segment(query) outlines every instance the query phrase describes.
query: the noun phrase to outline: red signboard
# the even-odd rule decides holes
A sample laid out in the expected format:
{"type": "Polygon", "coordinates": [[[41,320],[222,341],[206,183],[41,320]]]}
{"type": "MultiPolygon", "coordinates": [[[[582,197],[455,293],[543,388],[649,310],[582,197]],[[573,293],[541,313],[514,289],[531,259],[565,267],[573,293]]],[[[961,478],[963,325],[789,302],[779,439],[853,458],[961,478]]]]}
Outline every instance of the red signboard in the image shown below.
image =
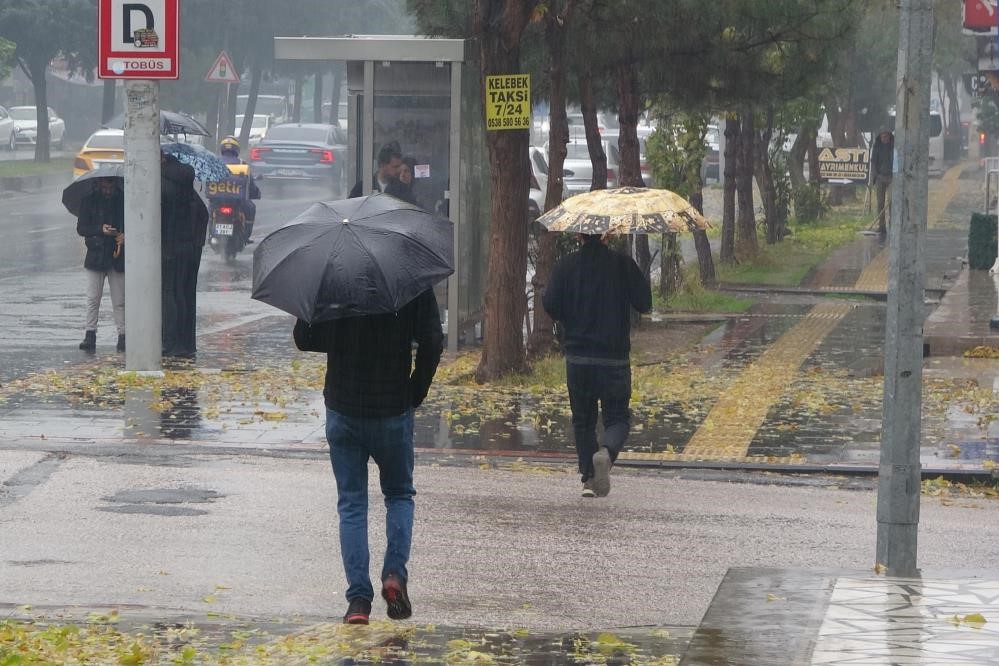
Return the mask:
{"type": "Polygon", "coordinates": [[[980,35],[997,35],[997,29],[997,0],[964,0],[963,23],[965,33],[980,35]]]}
{"type": "Polygon", "coordinates": [[[100,78],[175,79],[179,78],[179,0],[99,0],[99,13],[98,74],[100,78]]]}

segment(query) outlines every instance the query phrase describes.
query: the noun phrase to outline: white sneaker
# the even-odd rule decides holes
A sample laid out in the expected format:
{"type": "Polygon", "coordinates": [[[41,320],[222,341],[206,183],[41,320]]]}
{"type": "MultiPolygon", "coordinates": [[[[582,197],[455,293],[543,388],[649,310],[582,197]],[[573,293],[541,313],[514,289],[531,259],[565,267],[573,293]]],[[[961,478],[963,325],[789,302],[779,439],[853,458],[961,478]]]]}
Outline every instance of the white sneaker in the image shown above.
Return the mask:
{"type": "Polygon", "coordinates": [[[593,456],[594,477],[590,480],[596,497],[604,497],[608,495],[610,490],[610,479],[609,475],[612,463],[609,451],[606,447],[601,447],[593,456]]]}
{"type": "Polygon", "coordinates": [[[587,498],[593,498],[596,496],[592,486],[592,480],[588,480],[583,483],[582,497],[587,498]]]}

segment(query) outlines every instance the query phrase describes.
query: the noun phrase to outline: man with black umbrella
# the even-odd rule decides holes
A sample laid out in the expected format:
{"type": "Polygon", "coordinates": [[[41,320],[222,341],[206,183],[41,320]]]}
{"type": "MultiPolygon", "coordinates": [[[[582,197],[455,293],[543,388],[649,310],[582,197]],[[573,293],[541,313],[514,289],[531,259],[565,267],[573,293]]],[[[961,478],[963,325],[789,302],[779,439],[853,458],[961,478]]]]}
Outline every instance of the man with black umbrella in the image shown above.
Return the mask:
{"type": "Polygon", "coordinates": [[[77,233],[84,237],[87,250],[84,263],[87,275],[87,301],[85,337],[78,347],[82,350],[92,352],[96,350],[96,335],[100,303],[102,299],[104,281],[109,283],[114,318],[118,333],[117,352],[125,352],[125,292],[124,269],[124,197],[114,178],[98,178],[94,190],[82,200],[77,220],[77,233]]]}
{"type": "Polygon", "coordinates": [[[294,329],[294,339],[299,350],[324,352],[328,355],[324,394],[326,406],[326,431],[337,489],[341,554],[348,585],[345,624],[368,624],[374,592],[369,576],[368,524],[368,458],[376,462],[386,507],[386,549],[382,569],[382,593],[390,619],[406,619],[413,613],[407,586],[413,527],[415,489],[413,483],[414,459],[413,439],[414,411],[426,398],[444,347],[438,304],[430,288],[396,312],[349,317],[311,325],[299,319],[294,329]],[[414,367],[412,346],[417,345],[414,367]]]}

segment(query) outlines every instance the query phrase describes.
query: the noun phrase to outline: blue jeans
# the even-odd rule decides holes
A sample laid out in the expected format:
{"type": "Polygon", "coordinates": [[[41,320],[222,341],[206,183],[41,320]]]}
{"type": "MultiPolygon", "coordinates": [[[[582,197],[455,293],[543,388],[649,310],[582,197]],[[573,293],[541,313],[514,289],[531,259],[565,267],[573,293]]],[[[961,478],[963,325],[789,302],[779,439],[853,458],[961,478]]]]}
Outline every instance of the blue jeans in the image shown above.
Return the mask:
{"type": "Polygon", "coordinates": [[[368,519],[368,457],[378,465],[381,488],[386,508],[386,536],[387,544],[381,577],[393,572],[404,580],[408,579],[407,564],[410,556],[414,514],[414,486],[413,411],[387,418],[368,418],[352,417],[327,409],[326,432],[330,448],[330,456],[337,487],[341,555],[348,586],[346,597],[348,601],[359,597],[372,601],[374,594],[369,574],[368,519]]]}
{"type": "Polygon", "coordinates": [[[603,446],[607,448],[614,461],[623,448],[630,429],[630,419],[631,369],[629,365],[612,366],[583,364],[567,362],[567,382],[578,461],[579,471],[584,482],[594,476],[592,458],[599,448],[596,429],[599,412],[602,411],[604,434],[603,446]]]}

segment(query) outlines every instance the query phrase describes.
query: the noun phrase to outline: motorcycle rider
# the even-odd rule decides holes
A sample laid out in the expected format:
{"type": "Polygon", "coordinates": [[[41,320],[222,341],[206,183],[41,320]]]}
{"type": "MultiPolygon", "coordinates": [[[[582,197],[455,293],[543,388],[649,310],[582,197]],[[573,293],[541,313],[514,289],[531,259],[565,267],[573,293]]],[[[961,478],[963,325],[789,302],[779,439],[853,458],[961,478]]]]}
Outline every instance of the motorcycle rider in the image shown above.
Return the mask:
{"type": "MultiPolygon", "coordinates": [[[[245,220],[245,243],[252,244],[251,236],[254,224],[256,208],[253,200],[261,198],[261,192],[251,177],[246,175],[248,187],[248,198],[242,200],[243,211],[245,220]]],[[[240,145],[237,138],[230,135],[220,141],[219,151],[222,161],[229,165],[243,165],[247,163],[240,158],[240,145]]]]}

